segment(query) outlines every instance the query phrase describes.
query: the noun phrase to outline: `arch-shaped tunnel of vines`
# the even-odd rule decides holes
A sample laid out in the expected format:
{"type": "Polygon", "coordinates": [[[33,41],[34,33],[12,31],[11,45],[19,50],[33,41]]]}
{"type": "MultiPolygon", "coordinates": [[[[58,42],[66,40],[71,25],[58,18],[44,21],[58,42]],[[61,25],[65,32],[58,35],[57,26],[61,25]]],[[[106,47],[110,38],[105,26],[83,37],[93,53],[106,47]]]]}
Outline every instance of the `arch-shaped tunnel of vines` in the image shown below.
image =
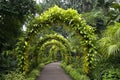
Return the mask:
{"type": "MultiPolygon", "coordinates": [[[[18,57],[21,57],[19,58],[18,59],[18,66],[21,66],[20,69],[25,73],[29,72],[33,64],[36,64],[36,67],[42,60],[41,55],[46,54],[48,49],[48,54],[52,55],[55,53],[56,55],[59,50],[62,56],[63,61],[67,64],[73,63],[72,62],[71,58],[76,58],[76,56],[79,56],[73,53],[72,46],[69,40],[61,35],[57,33],[53,34],[48,34],[43,36],[39,36],[39,39],[35,40],[35,37],[40,31],[53,26],[54,24],[58,25],[62,24],[66,25],[62,27],[67,27],[71,29],[73,31],[80,36],[81,39],[80,40],[76,40],[78,41],[82,44],[78,46],[82,47],[81,48],[82,55],[80,56],[82,60],[82,64],[80,65],[84,72],[88,74],[93,66],[91,66],[92,62],[93,62],[92,57],[93,59],[95,52],[96,54],[96,47],[94,46],[94,42],[96,39],[96,37],[94,33],[94,29],[90,26],[86,24],[85,20],[83,19],[81,14],[79,14],[76,10],[70,9],[66,10],[62,9],[57,6],[53,7],[46,11],[38,17],[33,20],[28,27],[29,27],[28,34],[27,38],[23,39],[25,40],[25,44],[21,43],[19,44],[24,46],[24,50],[23,48],[21,48],[23,52],[20,52],[18,57]],[[35,45],[34,43],[35,41],[35,45]]],[[[48,57],[47,59],[52,59],[48,57]]]]}
{"type": "MultiPolygon", "coordinates": [[[[59,49],[62,53],[61,52],[62,57],[65,55],[69,55],[70,56],[71,47],[69,41],[61,35],[57,34],[49,34],[51,35],[46,35],[42,38],[40,38],[36,46],[37,48],[34,50],[38,49],[39,50],[38,54],[40,51],[40,55],[45,55],[46,55],[45,51],[47,48],[49,52],[50,49],[50,53],[52,48],[52,50],[55,49],[58,51],[59,49]]],[[[43,58],[41,57],[45,58],[43,56],[40,57],[43,58]]],[[[51,53],[50,55],[52,55],[51,53]]]]}
{"type": "MultiPolygon", "coordinates": [[[[44,51],[47,46],[52,45],[52,48],[50,48],[54,50],[54,47],[56,49],[55,46],[59,47],[58,50],[62,50],[62,53],[61,54],[63,59],[64,58],[64,55],[66,57],[66,55],[69,55],[70,56],[70,53],[68,52],[68,50],[67,50],[68,48],[65,46],[63,44],[56,40],[47,41],[46,43],[45,42],[43,46],[41,46],[41,52],[44,51]],[[53,45],[54,45],[54,46],[53,45]],[[69,54],[68,54],[69,53],[69,54]]],[[[57,54],[54,52],[54,53],[57,54]]],[[[50,55],[52,54],[52,53],[50,55]]]]}

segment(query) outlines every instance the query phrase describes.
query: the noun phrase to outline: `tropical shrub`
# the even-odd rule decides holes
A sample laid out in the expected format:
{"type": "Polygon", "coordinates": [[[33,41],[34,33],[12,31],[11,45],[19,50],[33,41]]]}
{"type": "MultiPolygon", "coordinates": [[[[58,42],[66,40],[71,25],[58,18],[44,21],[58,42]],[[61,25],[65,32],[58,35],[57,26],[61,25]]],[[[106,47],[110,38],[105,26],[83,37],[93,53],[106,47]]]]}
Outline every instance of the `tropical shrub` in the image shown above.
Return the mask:
{"type": "Polygon", "coordinates": [[[115,23],[114,25],[108,26],[108,28],[104,31],[103,38],[100,39],[99,44],[102,55],[104,55],[106,57],[119,55],[120,51],[120,47],[119,49],[120,45],[120,41],[119,43],[120,39],[120,36],[119,38],[120,34],[120,23],[115,23]]]}
{"type": "MultiPolygon", "coordinates": [[[[0,74],[1,74],[5,75],[4,74],[11,72],[9,71],[15,71],[17,68],[17,63],[16,54],[15,50],[5,50],[7,51],[2,51],[4,52],[0,53],[0,62],[1,60],[0,65],[0,74]]],[[[2,75],[1,75],[1,76],[2,76],[2,75]]]]}
{"type": "Polygon", "coordinates": [[[67,65],[64,63],[62,63],[61,66],[65,71],[67,73],[74,79],[72,80],[90,80],[89,77],[82,73],[80,73],[78,69],[75,68],[74,69],[72,65],[67,65]]]}
{"type": "Polygon", "coordinates": [[[37,79],[40,74],[41,71],[45,65],[46,64],[43,63],[39,64],[37,68],[33,69],[26,77],[25,80],[33,80],[37,79]]]}
{"type": "Polygon", "coordinates": [[[104,31],[103,36],[98,42],[99,46],[98,48],[99,54],[97,54],[97,62],[94,64],[96,65],[92,72],[92,77],[97,80],[104,78],[102,79],[104,80],[115,80],[111,77],[113,76],[114,78],[114,72],[116,75],[120,75],[118,74],[120,73],[115,70],[118,70],[119,71],[120,61],[120,54],[119,56],[120,52],[120,36],[119,38],[120,34],[120,23],[116,23],[113,25],[108,26],[106,30],[104,31]],[[115,71],[113,71],[114,69],[115,71]]]}
{"type": "Polygon", "coordinates": [[[4,76],[5,80],[25,80],[25,78],[23,74],[16,71],[11,71],[11,72],[5,75],[4,76]]]}
{"type": "Polygon", "coordinates": [[[104,70],[104,73],[102,75],[102,80],[120,80],[120,69],[119,68],[117,69],[108,69],[104,70]]]}

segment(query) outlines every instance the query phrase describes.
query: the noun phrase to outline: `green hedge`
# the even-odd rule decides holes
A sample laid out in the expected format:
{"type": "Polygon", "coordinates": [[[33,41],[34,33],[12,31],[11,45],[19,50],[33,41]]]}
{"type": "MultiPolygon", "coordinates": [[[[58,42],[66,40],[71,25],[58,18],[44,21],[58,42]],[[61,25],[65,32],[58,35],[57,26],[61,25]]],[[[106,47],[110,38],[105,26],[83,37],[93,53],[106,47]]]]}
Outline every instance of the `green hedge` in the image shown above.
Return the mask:
{"type": "Polygon", "coordinates": [[[26,80],[34,80],[39,76],[40,72],[43,68],[45,65],[46,64],[42,63],[35,69],[33,69],[27,77],[26,80]]]}
{"type": "Polygon", "coordinates": [[[67,65],[64,63],[62,63],[61,66],[65,71],[67,73],[74,79],[72,80],[90,80],[89,77],[84,74],[82,74],[76,69],[72,68],[72,65],[67,65]]]}

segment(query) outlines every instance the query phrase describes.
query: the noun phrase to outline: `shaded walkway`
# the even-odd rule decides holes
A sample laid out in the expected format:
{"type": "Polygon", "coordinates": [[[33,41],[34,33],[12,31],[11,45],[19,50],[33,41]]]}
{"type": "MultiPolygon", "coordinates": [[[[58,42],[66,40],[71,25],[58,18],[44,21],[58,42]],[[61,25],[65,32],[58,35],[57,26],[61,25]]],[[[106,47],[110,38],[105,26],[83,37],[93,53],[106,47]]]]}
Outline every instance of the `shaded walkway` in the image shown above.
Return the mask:
{"type": "Polygon", "coordinates": [[[64,71],[60,66],[60,62],[54,62],[56,63],[51,63],[45,66],[43,70],[40,75],[40,77],[36,80],[72,80],[64,71]]]}

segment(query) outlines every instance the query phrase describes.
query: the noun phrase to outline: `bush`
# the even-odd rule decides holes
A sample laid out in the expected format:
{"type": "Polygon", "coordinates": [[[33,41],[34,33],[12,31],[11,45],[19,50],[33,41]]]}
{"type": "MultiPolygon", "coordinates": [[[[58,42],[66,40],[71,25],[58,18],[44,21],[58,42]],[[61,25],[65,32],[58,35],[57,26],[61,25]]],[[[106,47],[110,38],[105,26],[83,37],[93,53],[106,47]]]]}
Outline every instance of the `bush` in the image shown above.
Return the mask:
{"type": "Polygon", "coordinates": [[[71,77],[75,80],[90,80],[89,77],[88,77],[84,74],[80,74],[82,73],[78,71],[81,69],[75,69],[71,66],[73,65],[68,65],[68,66],[64,63],[61,64],[62,68],[66,71],[66,73],[70,74],[71,77]]]}
{"type": "Polygon", "coordinates": [[[15,71],[11,71],[11,72],[5,75],[4,76],[5,80],[25,80],[25,78],[22,73],[15,71]]]}
{"type": "Polygon", "coordinates": [[[4,80],[4,74],[0,73],[0,80],[4,80]]]}
{"type": "Polygon", "coordinates": [[[70,73],[69,73],[71,77],[75,80],[90,80],[86,75],[82,74],[81,74],[76,70],[71,70],[70,73]]]}
{"type": "MultiPolygon", "coordinates": [[[[119,62],[120,60],[119,61],[120,56],[119,58],[112,56],[114,57],[105,58],[103,57],[99,59],[98,60],[96,63],[96,65],[92,71],[91,72],[92,76],[91,74],[91,78],[97,80],[101,80],[103,78],[107,80],[108,75],[109,76],[109,78],[112,73],[112,77],[114,72],[116,72],[114,73],[118,75],[119,74],[120,75],[119,71],[120,72],[119,66],[120,66],[119,62]],[[118,59],[118,60],[117,61],[117,59],[118,59]],[[109,70],[110,70],[110,71],[109,72],[109,70]]],[[[114,80],[113,78],[112,80],[114,80]]]]}
{"type": "Polygon", "coordinates": [[[73,70],[72,69],[71,67],[73,66],[69,65],[65,67],[66,72],[69,73],[73,70]]]}
{"type": "Polygon", "coordinates": [[[32,70],[27,77],[26,80],[34,80],[39,76],[40,72],[45,65],[46,64],[42,63],[40,64],[39,64],[37,68],[32,70]]]}
{"type": "Polygon", "coordinates": [[[102,74],[102,80],[120,80],[120,69],[108,69],[103,71],[105,72],[102,74]]]}

